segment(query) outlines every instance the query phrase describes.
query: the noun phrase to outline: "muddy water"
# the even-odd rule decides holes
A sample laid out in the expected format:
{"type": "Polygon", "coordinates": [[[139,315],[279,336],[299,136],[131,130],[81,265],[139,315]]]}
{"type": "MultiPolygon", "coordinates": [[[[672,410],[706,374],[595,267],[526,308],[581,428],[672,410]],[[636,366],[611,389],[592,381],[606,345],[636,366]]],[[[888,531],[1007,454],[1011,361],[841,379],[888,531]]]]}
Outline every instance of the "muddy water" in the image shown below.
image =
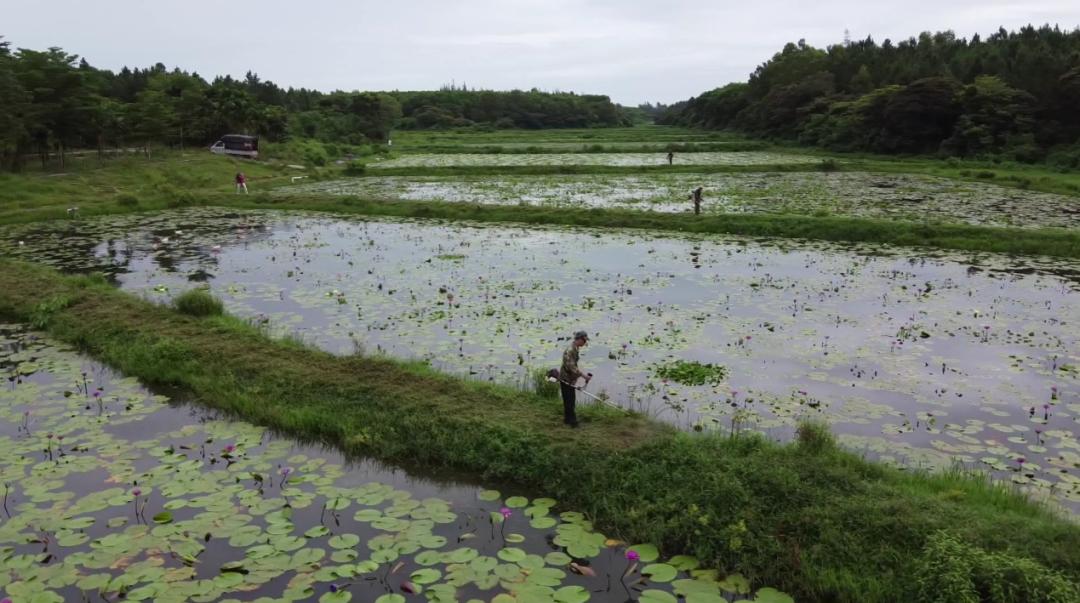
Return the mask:
{"type": "Polygon", "coordinates": [[[623,581],[626,546],[594,532],[588,520],[548,499],[515,497],[452,478],[416,475],[369,461],[343,458],[331,450],[299,443],[254,426],[152,392],[136,382],[12,325],[0,325],[0,369],[7,378],[0,396],[0,476],[3,484],[0,534],[0,592],[17,601],[79,601],[97,591],[110,599],[122,594],[129,600],[181,601],[292,600],[400,602],[401,596],[436,601],[625,601],[630,593],[704,587],[717,601],[741,599],[746,587],[737,575],[719,584],[709,574],[690,581],[693,562],[671,576],[670,568],[636,571],[623,581]]]}
{"type": "Polygon", "coordinates": [[[584,328],[594,336],[581,361],[597,377],[589,389],[623,406],[696,430],[754,429],[785,439],[799,418],[825,419],[848,445],[879,458],[911,466],[946,467],[958,462],[1075,503],[1080,495],[1080,445],[1076,438],[1080,401],[1080,274],[1075,262],[965,254],[923,254],[911,250],[722,238],[669,238],[631,232],[523,228],[348,220],[307,215],[198,210],[68,224],[57,230],[8,231],[4,248],[10,253],[74,270],[104,269],[124,288],[164,303],[186,288],[208,285],[233,312],[338,353],[377,352],[422,359],[447,372],[503,383],[528,383],[531,371],[556,365],[569,333],[584,328]],[[693,360],[726,366],[729,377],[721,384],[690,387],[656,378],[657,367],[693,360]]]}

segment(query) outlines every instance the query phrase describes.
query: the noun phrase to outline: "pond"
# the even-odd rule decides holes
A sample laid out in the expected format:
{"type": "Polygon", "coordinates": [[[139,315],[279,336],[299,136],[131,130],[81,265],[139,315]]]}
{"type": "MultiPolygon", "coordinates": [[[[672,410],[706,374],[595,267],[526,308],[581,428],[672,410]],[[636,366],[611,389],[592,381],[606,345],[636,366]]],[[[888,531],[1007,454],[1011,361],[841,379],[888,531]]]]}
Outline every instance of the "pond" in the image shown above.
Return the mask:
{"type": "Polygon", "coordinates": [[[1080,502],[1080,271],[1074,261],[916,251],[911,249],[723,237],[680,238],[630,231],[352,220],[309,214],[194,209],[157,214],[26,226],[2,231],[0,249],[19,257],[78,271],[103,270],[113,275],[122,288],[163,303],[188,288],[208,285],[233,313],[337,353],[383,353],[424,360],[444,371],[476,379],[528,386],[534,371],[555,367],[571,332],[581,328],[593,335],[581,364],[596,375],[590,393],[694,431],[754,429],[784,440],[802,417],[824,419],[848,446],[884,461],[911,466],[980,468],[1071,505],[1080,502]],[[676,379],[692,362],[724,366],[723,379],[676,379]]]}
{"type": "Polygon", "coordinates": [[[521,204],[549,207],[630,209],[661,212],[689,212],[692,208],[687,196],[696,186],[704,187],[704,213],[785,213],[953,222],[994,226],[1080,228],[1080,198],[1021,190],[989,184],[915,175],[854,172],[830,173],[811,172],[775,173],[594,175],[407,177],[392,176],[356,178],[311,183],[277,189],[276,195],[307,194],[354,195],[364,198],[516,205],[521,204]]]}
{"type": "MultiPolygon", "coordinates": [[[[232,420],[152,392],[86,358],[13,325],[0,325],[0,369],[6,377],[0,396],[0,591],[17,603],[89,600],[92,594],[135,601],[293,601],[402,603],[408,600],[522,602],[649,601],[674,603],[674,592],[702,601],[742,600],[750,596],[746,580],[735,573],[717,581],[716,572],[699,569],[697,560],[683,555],[661,563],[654,546],[625,544],[594,531],[590,519],[549,499],[507,495],[459,481],[418,476],[368,461],[347,459],[320,447],[301,444],[250,424],[232,420]]],[[[756,600],[780,603],[791,599],[767,587],[756,592],[756,600]]]]}
{"type": "MultiPolygon", "coordinates": [[[[492,154],[476,153],[432,154],[418,153],[405,155],[392,159],[368,164],[368,169],[474,166],[630,166],[667,165],[666,152],[656,153],[561,153],[527,154],[496,153],[492,154]]],[[[674,165],[770,165],[815,164],[822,162],[820,157],[793,154],[766,152],[701,152],[697,153],[676,153],[674,165]]]]}

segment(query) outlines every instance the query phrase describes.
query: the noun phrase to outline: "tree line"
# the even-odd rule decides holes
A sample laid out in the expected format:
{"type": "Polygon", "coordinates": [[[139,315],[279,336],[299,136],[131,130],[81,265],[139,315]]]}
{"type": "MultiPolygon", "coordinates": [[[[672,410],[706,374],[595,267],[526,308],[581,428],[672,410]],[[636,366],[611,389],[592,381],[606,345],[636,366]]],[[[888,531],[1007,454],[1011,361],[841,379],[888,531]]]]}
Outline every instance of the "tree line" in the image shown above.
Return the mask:
{"type": "Polygon", "coordinates": [[[816,49],[802,41],[789,44],[751,74],[747,82],[730,84],[669,107],[656,119],[661,123],[742,131],[757,136],[795,141],[834,150],[917,154],[934,153],[964,157],[1004,157],[1029,162],[1047,159],[1069,167],[1080,166],[1080,28],[1065,32],[1059,28],[1028,26],[1012,33],[1003,29],[987,37],[958,38],[952,32],[928,33],[895,44],[887,39],[880,45],[870,38],[816,49]]]}
{"type": "Polygon", "coordinates": [[[242,80],[225,75],[208,80],[196,73],[157,64],[147,68],[124,68],[116,72],[91,66],[86,60],[55,47],[47,50],[14,49],[0,38],[0,169],[17,170],[36,154],[43,165],[54,160],[62,165],[68,149],[97,149],[99,153],[111,148],[206,145],[229,133],[257,134],[271,141],[306,139],[354,145],[388,141],[393,128],[505,127],[536,128],[617,126],[629,122],[625,111],[605,96],[542,92],[537,90],[501,92],[450,88],[432,92],[323,92],[302,88],[283,88],[249,71],[242,80]]]}

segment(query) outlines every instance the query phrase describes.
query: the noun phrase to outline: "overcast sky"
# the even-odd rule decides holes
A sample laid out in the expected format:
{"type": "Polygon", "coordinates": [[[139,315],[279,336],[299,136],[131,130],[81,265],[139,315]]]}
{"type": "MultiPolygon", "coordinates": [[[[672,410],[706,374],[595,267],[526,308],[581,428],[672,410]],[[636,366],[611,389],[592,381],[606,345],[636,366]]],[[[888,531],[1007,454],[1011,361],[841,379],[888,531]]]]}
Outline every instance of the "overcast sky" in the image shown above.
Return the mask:
{"type": "Polygon", "coordinates": [[[196,71],[206,77],[228,73],[240,77],[249,69],[283,86],[352,90],[433,89],[452,81],[472,87],[557,89],[610,95],[616,102],[677,101],[732,81],[740,81],[787,42],[803,38],[817,46],[841,42],[847,29],[853,38],[903,39],[925,30],[951,29],[962,36],[1046,22],[1070,29],[1080,26],[1080,0],[911,0],[884,2],[861,0],[799,2],[792,0],[334,0],[0,0],[0,35],[15,46],[40,49],[58,45],[100,67],[145,66],[158,62],[196,71]]]}

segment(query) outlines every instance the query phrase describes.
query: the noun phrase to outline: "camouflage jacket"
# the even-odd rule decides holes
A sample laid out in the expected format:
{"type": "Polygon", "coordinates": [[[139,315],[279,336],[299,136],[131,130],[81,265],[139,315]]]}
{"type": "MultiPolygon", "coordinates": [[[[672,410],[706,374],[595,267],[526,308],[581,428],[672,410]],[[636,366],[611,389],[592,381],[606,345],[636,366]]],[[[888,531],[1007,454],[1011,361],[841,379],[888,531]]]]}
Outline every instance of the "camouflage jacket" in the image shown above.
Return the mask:
{"type": "Polygon", "coordinates": [[[566,349],[563,354],[560,375],[561,380],[574,385],[580,377],[585,377],[578,367],[579,355],[579,349],[571,343],[566,349]]]}

